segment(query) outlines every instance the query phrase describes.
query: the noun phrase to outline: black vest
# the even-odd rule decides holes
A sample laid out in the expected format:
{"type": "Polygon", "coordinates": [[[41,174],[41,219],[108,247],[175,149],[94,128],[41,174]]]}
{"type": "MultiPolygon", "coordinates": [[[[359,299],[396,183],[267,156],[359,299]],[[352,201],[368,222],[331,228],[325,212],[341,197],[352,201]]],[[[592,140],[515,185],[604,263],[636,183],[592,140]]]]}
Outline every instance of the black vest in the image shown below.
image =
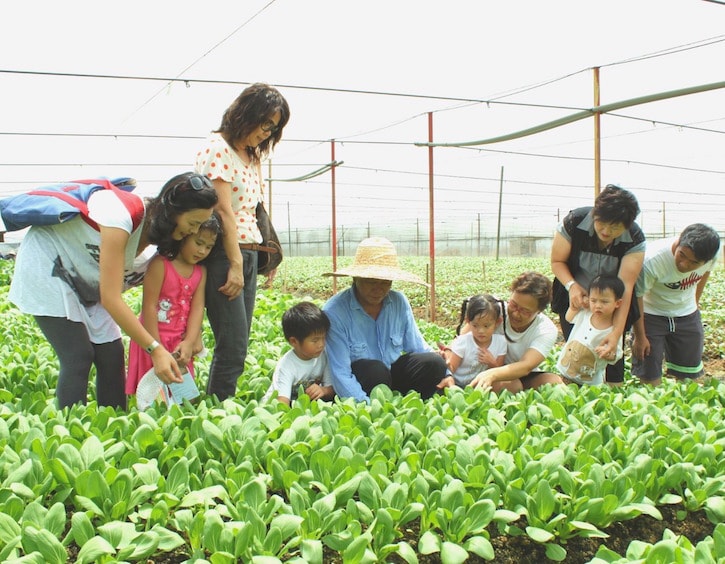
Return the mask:
{"type": "MultiPolygon", "coordinates": [[[[571,273],[575,278],[580,269],[579,261],[581,252],[587,252],[595,254],[606,254],[617,259],[618,269],[621,264],[622,259],[632,247],[642,244],[645,240],[645,236],[638,224],[634,222],[629,230],[631,241],[624,241],[616,242],[609,248],[605,250],[599,249],[597,233],[590,235],[588,230],[579,229],[578,227],[593,208],[589,206],[579,208],[569,212],[563,221],[563,226],[571,240],[571,251],[567,263],[571,273]]],[[[555,276],[553,283],[553,297],[551,305],[552,311],[561,315],[565,314],[569,306],[569,299],[568,292],[555,276]]],[[[626,326],[630,327],[633,322],[640,317],[637,300],[632,298],[626,326]]]]}

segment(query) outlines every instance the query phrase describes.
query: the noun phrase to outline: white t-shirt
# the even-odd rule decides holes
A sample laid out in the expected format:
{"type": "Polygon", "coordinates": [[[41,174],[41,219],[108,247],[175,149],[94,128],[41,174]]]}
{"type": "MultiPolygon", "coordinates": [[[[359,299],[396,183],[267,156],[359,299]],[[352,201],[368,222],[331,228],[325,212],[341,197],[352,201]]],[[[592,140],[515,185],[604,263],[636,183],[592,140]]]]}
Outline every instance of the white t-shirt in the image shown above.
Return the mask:
{"type": "Polygon", "coordinates": [[[272,382],[262,401],[270,400],[273,391],[277,391],[278,395],[292,400],[296,399],[298,387],[301,385],[305,388],[313,383],[317,383],[322,386],[332,386],[332,379],[327,356],[325,350],[319,357],[308,360],[303,360],[298,357],[293,350],[289,350],[278,362],[273,375],[272,382]]]}
{"type": "MultiPolygon", "coordinates": [[[[24,237],[17,254],[14,274],[8,297],[23,313],[40,316],[62,317],[86,324],[91,342],[98,344],[114,341],[122,336],[119,327],[100,303],[99,280],[100,233],[79,216],[64,223],[48,226],[32,226],[24,237]]],[[[100,226],[120,228],[131,234],[124,255],[125,288],[140,284],[150,258],[148,251],[135,257],[143,226],[143,220],[134,232],[130,213],[113,192],[108,190],[100,190],[91,195],[88,202],[89,216],[100,226]]]]}
{"type": "Polygon", "coordinates": [[[611,360],[601,359],[594,349],[599,346],[604,338],[612,332],[613,326],[603,329],[596,329],[591,322],[592,312],[582,308],[574,317],[572,321],[573,327],[569,337],[558,358],[557,369],[561,375],[580,384],[600,385],[604,383],[606,365],[615,363],[621,358],[623,353],[620,340],[617,349],[615,358],[611,360]]]}
{"type": "MultiPolygon", "coordinates": [[[[456,385],[463,387],[468,385],[474,378],[478,374],[490,367],[479,362],[478,357],[479,348],[475,341],[471,332],[459,336],[454,340],[450,347],[453,353],[460,357],[461,361],[456,371],[453,375],[456,385]]],[[[501,334],[493,334],[491,342],[488,349],[495,359],[504,354],[505,356],[507,349],[507,345],[505,337],[501,334]]]]}
{"type": "MultiPolygon", "coordinates": [[[[542,356],[547,357],[556,342],[558,336],[558,332],[556,326],[545,314],[539,312],[532,323],[524,332],[518,333],[511,328],[510,322],[510,318],[506,315],[506,332],[511,340],[507,342],[507,351],[505,360],[505,364],[509,364],[520,361],[527,350],[533,349],[539,352],[542,356]]],[[[496,331],[502,333],[502,325],[499,325],[496,331]]]]}
{"type": "Polygon", "coordinates": [[[697,285],[704,275],[715,267],[719,251],[712,260],[693,271],[685,273],[679,272],[676,267],[672,247],[677,238],[670,238],[657,241],[649,245],[645,257],[644,263],[635,287],[637,297],[643,297],[644,309],[645,313],[668,317],[683,317],[693,313],[697,310],[696,295],[697,285]]]}

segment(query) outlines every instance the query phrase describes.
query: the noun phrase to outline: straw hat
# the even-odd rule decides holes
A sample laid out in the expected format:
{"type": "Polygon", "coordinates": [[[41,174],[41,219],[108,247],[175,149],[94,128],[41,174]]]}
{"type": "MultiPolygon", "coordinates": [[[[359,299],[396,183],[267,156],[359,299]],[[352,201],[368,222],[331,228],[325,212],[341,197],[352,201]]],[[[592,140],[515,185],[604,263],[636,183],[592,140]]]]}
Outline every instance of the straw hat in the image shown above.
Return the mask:
{"type": "Polygon", "coordinates": [[[362,240],[357,248],[355,257],[352,265],[346,268],[339,269],[335,272],[323,274],[327,276],[347,276],[385,280],[410,282],[429,286],[426,282],[416,275],[401,269],[398,265],[398,260],[396,250],[392,242],[385,238],[379,237],[373,237],[362,240]]]}

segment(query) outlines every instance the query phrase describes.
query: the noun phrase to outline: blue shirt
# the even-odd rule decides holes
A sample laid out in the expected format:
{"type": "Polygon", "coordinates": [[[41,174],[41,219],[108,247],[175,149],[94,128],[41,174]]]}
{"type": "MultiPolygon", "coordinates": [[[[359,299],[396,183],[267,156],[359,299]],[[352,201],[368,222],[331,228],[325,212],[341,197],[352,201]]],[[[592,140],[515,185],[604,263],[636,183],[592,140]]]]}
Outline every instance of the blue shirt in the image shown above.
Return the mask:
{"type": "Polygon", "coordinates": [[[373,319],[361,306],[355,295],[353,286],[333,296],[322,308],[330,319],[331,327],[326,338],[326,350],[332,374],[333,386],[337,395],[343,398],[352,397],[359,401],[370,401],[351,369],[351,364],[357,360],[369,359],[382,361],[388,368],[404,353],[428,352],[433,349],[426,343],[415,322],[412,309],[406,297],[400,292],[391,290],[384,299],[382,307],[377,319],[373,319]]]}

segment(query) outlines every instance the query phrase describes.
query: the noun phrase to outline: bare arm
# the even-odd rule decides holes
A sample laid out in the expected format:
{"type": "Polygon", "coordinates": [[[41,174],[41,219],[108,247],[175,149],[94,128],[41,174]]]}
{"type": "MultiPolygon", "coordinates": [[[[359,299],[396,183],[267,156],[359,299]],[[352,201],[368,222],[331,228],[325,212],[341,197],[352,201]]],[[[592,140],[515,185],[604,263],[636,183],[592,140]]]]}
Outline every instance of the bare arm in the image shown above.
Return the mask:
{"type": "Polygon", "coordinates": [[[578,310],[586,305],[587,291],[575,281],[574,277],[567,263],[571,254],[571,243],[563,236],[560,233],[556,232],[553,240],[551,252],[551,267],[552,271],[561,284],[565,286],[574,279],[574,283],[569,290],[569,298],[570,304],[578,310]]]}
{"type": "Polygon", "coordinates": [[[462,361],[462,358],[455,353],[453,351],[449,350],[445,358],[449,369],[451,373],[455,373],[462,361]]]}
{"type": "MultiPolygon", "coordinates": [[[[130,235],[125,231],[118,228],[100,226],[101,239],[99,265],[100,269],[100,289],[101,303],[121,329],[134,341],[145,349],[156,339],[141,323],[122,297],[124,274],[124,261],[125,251],[130,235]]],[[[158,346],[151,354],[155,371],[158,377],[167,383],[176,381],[181,382],[182,378],[176,362],[168,351],[162,346],[158,346]]]]}
{"type": "Polygon", "coordinates": [[[704,290],[704,288],[708,280],[710,275],[710,270],[704,274],[702,278],[698,283],[696,290],[696,304],[698,309],[700,309],[700,299],[704,290]]]}
{"type": "Polygon", "coordinates": [[[201,279],[193,295],[188,319],[183,339],[174,352],[179,352],[178,360],[181,365],[184,365],[191,361],[193,356],[197,351],[197,344],[201,339],[201,330],[203,321],[205,302],[206,269],[202,266],[202,274],[201,279]]]}
{"type": "Polygon", "coordinates": [[[566,321],[570,322],[570,324],[578,312],[579,310],[570,305],[566,312],[565,317],[566,321]]]}
{"type": "Polygon", "coordinates": [[[633,332],[632,353],[635,358],[642,359],[650,354],[650,344],[646,336],[646,333],[644,321],[644,312],[643,297],[637,297],[640,311],[640,316],[634,323],[632,328],[633,332]]]}
{"type": "Polygon", "coordinates": [[[492,383],[497,382],[510,381],[522,378],[534,370],[544,361],[545,357],[536,349],[530,348],[524,354],[519,361],[494,368],[490,368],[482,372],[474,378],[470,385],[474,387],[486,388],[490,387],[492,383]]]}
{"type": "Polygon", "coordinates": [[[162,257],[155,257],[151,262],[144,276],[142,306],[143,327],[159,342],[160,338],[158,328],[157,306],[164,277],[164,265],[162,257]]]}
{"type": "Polygon", "coordinates": [[[218,196],[218,202],[215,208],[221,219],[223,231],[223,244],[230,266],[226,283],[217,289],[231,299],[238,297],[244,287],[243,261],[237,238],[236,222],[232,206],[232,193],[231,184],[220,179],[214,179],[213,184],[218,196]]]}

